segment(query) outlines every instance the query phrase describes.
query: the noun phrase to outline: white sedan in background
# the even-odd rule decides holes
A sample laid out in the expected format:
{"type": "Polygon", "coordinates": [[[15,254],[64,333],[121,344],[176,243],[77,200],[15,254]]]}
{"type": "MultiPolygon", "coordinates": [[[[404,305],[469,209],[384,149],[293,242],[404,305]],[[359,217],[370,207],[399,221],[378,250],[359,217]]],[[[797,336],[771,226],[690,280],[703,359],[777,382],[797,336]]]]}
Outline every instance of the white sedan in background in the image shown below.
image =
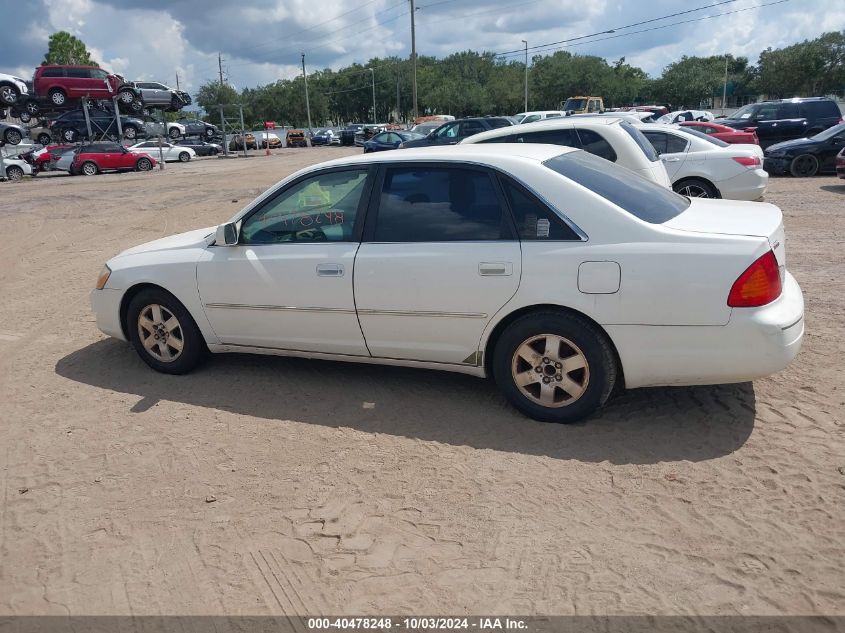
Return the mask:
{"type": "Polygon", "coordinates": [[[163,142],[160,149],[159,141],[145,141],[129,147],[128,150],[134,153],[147,154],[158,160],[162,154],[165,162],[188,162],[197,156],[196,151],[188,147],[163,142]]]}
{"type": "Polygon", "coordinates": [[[780,371],[798,354],[804,330],[803,293],[786,269],[782,215],[775,205],[685,198],[587,152],[551,145],[524,143],[413,149],[343,158],[303,169],[272,187],[223,225],[167,237],[125,251],[107,262],[90,297],[100,331],[131,343],[150,368],[172,375],[190,371],[210,352],[246,352],[427,368],[493,377],[509,401],[526,415],[544,421],[573,422],[591,414],[606,401],[617,382],[628,388],[658,385],[695,385],[745,381],[780,371]]]}
{"type": "Polygon", "coordinates": [[[685,128],[660,124],[639,124],[639,128],[652,144],[665,166],[674,191],[689,197],[720,198],[751,201],[762,197],[767,187],[769,176],[763,168],[761,147],[755,145],[729,144],[708,135],[685,128]]]}
{"type": "Polygon", "coordinates": [[[558,110],[554,110],[550,111],[536,111],[522,112],[515,115],[512,117],[519,123],[530,123],[552,118],[557,118],[566,116],[566,112],[558,110]]]}
{"type": "Polygon", "coordinates": [[[461,145],[500,143],[545,143],[581,149],[622,166],[660,185],[670,188],[671,184],[666,170],[661,162],[657,153],[640,131],[631,121],[618,117],[576,116],[546,119],[538,122],[494,129],[473,135],[461,141],[461,145]]]}

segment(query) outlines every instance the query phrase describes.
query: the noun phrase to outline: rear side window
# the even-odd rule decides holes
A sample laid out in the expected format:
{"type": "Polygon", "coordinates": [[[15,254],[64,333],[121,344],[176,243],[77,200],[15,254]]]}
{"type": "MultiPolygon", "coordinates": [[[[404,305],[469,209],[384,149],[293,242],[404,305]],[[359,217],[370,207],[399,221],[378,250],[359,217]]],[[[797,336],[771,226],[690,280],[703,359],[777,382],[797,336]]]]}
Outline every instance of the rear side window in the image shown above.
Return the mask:
{"type": "Polygon", "coordinates": [[[567,178],[585,187],[643,221],[655,224],[663,223],[677,216],[690,206],[690,200],[644,178],[632,177],[628,170],[584,152],[571,152],[548,160],[543,163],[546,167],[567,178]]]}
{"type": "MultiPolygon", "coordinates": [[[[685,125],[684,131],[712,144],[721,147],[728,147],[729,143],[713,137],[707,134],[700,128],[692,128],[685,125]]],[[[715,128],[710,128],[715,131],[715,128]]]]}
{"type": "Polygon", "coordinates": [[[44,70],[41,76],[44,77],[63,77],[64,75],[63,69],[59,68],[49,68],[44,70]]]}
{"type": "Polygon", "coordinates": [[[558,215],[525,189],[506,178],[500,177],[502,187],[516,223],[519,240],[550,241],[565,241],[580,240],[578,234],[563,221],[558,215]]]}
{"type": "Polygon", "coordinates": [[[649,141],[640,130],[627,121],[623,121],[620,126],[637,144],[643,152],[650,162],[655,162],[659,160],[659,156],[653,145],[649,141]]]}
{"type": "Polygon", "coordinates": [[[462,136],[469,136],[485,131],[484,125],[477,121],[466,121],[461,123],[460,134],[462,136]]]}
{"type": "Polygon", "coordinates": [[[513,135],[508,138],[514,139],[507,142],[516,142],[537,143],[550,144],[578,148],[580,145],[577,135],[574,130],[570,129],[563,129],[547,130],[513,135]]]}
{"type": "Polygon", "coordinates": [[[658,131],[644,131],[646,137],[651,143],[658,154],[675,153],[684,152],[688,144],[686,140],[678,136],[658,131]]]}
{"type": "Polygon", "coordinates": [[[784,119],[801,118],[802,116],[800,105],[796,103],[782,103],[779,112],[779,118],[784,119]]]}
{"type": "Polygon", "coordinates": [[[387,168],[382,189],[373,240],[379,242],[439,242],[511,239],[512,231],[508,230],[499,200],[490,175],[485,171],[456,168],[422,167],[387,168]]]}
{"type": "Polygon", "coordinates": [[[834,103],[830,101],[809,101],[801,103],[802,116],[809,118],[824,118],[828,117],[837,118],[841,116],[838,106],[834,103]]]}
{"type": "Polygon", "coordinates": [[[614,162],[617,160],[617,155],[613,148],[602,135],[592,130],[584,129],[580,129],[576,131],[580,139],[582,148],[588,152],[609,161],[614,162]]]}

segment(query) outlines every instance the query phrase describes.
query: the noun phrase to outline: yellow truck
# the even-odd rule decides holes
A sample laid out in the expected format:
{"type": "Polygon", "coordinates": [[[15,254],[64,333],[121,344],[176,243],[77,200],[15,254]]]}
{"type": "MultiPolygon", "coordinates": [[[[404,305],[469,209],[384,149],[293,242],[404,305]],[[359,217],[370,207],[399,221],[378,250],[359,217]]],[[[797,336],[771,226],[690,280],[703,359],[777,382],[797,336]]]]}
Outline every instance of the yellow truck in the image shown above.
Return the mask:
{"type": "Polygon", "coordinates": [[[562,102],[560,109],[571,114],[598,113],[604,112],[604,106],[602,97],[592,96],[576,96],[568,98],[565,102],[562,102]]]}

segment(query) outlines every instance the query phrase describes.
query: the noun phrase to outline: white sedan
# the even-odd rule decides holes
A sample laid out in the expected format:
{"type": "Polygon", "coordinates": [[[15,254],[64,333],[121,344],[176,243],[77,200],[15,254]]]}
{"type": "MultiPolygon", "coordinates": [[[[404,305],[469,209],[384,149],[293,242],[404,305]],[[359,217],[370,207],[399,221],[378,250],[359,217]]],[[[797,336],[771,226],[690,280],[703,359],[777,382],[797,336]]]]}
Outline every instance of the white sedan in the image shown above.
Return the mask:
{"type": "Polygon", "coordinates": [[[197,156],[196,152],[191,148],[179,145],[175,145],[165,142],[161,143],[161,149],[158,141],[143,141],[127,148],[130,152],[142,154],[147,154],[158,160],[162,154],[165,162],[188,162],[197,156]]]}
{"type": "Polygon", "coordinates": [[[729,144],[705,134],[686,128],[655,123],[637,125],[658,152],[665,166],[674,190],[688,197],[720,198],[751,201],[762,197],[767,187],[769,177],[762,164],[763,153],[758,145],[729,144]]]}
{"type": "Polygon", "coordinates": [[[276,184],[223,225],[167,237],[130,249],[106,262],[90,298],[100,331],[131,343],[145,363],[159,371],[176,375],[190,371],[210,352],[247,352],[437,369],[493,377],[513,406],[529,416],[543,421],[574,422],[603,406],[617,382],[628,388],[658,385],[695,385],[746,381],[782,370],[800,350],[804,329],[803,297],[799,286],[785,268],[784,233],[780,209],[769,204],[706,200],[691,200],[581,150],[528,143],[413,149],[348,157],[306,168],[276,184]]]}
{"type": "Polygon", "coordinates": [[[460,144],[519,143],[541,143],[559,145],[581,149],[622,166],[660,185],[672,188],[666,169],[661,162],[658,154],[641,131],[628,120],[617,117],[576,116],[548,119],[532,123],[494,129],[475,134],[462,140],[460,144]]]}

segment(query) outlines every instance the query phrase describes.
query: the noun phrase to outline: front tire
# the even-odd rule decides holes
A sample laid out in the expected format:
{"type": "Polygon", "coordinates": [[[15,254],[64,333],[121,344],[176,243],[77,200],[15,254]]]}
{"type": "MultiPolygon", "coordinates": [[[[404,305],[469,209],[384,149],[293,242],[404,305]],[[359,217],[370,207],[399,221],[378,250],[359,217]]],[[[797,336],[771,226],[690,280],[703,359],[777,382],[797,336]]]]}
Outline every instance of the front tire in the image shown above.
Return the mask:
{"type": "Polygon", "coordinates": [[[0,103],[7,105],[14,105],[18,100],[20,96],[19,92],[15,86],[9,84],[0,85],[0,103]]]}
{"type": "Polygon", "coordinates": [[[69,143],[73,143],[77,140],[78,134],[74,129],[69,128],[62,130],[61,135],[62,140],[69,143]]]}
{"type": "Polygon", "coordinates": [[[673,190],[677,193],[689,198],[720,198],[719,194],[715,187],[706,181],[694,178],[690,178],[679,181],[673,185],[673,190]]]}
{"type": "Polygon", "coordinates": [[[32,120],[32,116],[27,112],[23,110],[18,117],[22,123],[28,123],[32,120]]]}
{"type": "Polygon", "coordinates": [[[138,130],[133,126],[126,126],[123,130],[123,134],[126,140],[135,140],[138,134],[138,130]]]}
{"type": "Polygon", "coordinates": [[[80,169],[80,173],[86,176],[92,176],[97,175],[99,171],[97,165],[91,161],[87,161],[81,165],[80,169]]]}
{"type": "Polygon", "coordinates": [[[23,168],[14,165],[6,168],[6,175],[7,179],[13,182],[19,182],[23,179],[24,175],[23,168]]]}
{"type": "Polygon", "coordinates": [[[65,105],[67,101],[67,96],[63,90],[59,89],[54,89],[49,92],[48,96],[52,104],[60,107],[65,105]]]}
{"type": "Polygon", "coordinates": [[[180,129],[174,127],[169,130],[168,129],[168,134],[169,138],[174,140],[180,138],[181,134],[182,133],[178,130],[180,129]]]}
{"type": "Polygon", "coordinates": [[[790,163],[790,172],[793,177],[810,177],[814,176],[818,173],[819,165],[818,159],[815,156],[808,154],[796,156],[790,163]]]}
{"type": "Polygon", "coordinates": [[[7,144],[12,145],[17,145],[21,142],[22,138],[21,132],[14,128],[8,128],[4,135],[4,139],[7,144]]]}
{"type": "Polygon", "coordinates": [[[42,145],[46,146],[50,144],[52,140],[51,136],[45,133],[40,133],[37,138],[37,142],[42,145]]]}
{"type": "Polygon", "coordinates": [[[146,158],[142,158],[137,161],[136,166],[136,170],[141,172],[146,171],[151,171],[152,167],[152,164],[150,160],[146,158]]]}
{"type": "Polygon", "coordinates": [[[144,362],[157,371],[170,374],[183,374],[192,370],[201,362],[207,350],[201,334],[188,311],[171,293],[159,288],[151,288],[140,291],[130,302],[127,313],[127,329],[131,343],[144,362]]]}
{"type": "Polygon", "coordinates": [[[493,377],[506,398],[521,412],[529,417],[543,422],[572,423],[589,416],[606,402],[614,386],[617,373],[615,355],[607,338],[596,326],[584,318],[573,314],[549,311],[530,314],[516,319],[502,334],[493,350],[493,377]]]}

